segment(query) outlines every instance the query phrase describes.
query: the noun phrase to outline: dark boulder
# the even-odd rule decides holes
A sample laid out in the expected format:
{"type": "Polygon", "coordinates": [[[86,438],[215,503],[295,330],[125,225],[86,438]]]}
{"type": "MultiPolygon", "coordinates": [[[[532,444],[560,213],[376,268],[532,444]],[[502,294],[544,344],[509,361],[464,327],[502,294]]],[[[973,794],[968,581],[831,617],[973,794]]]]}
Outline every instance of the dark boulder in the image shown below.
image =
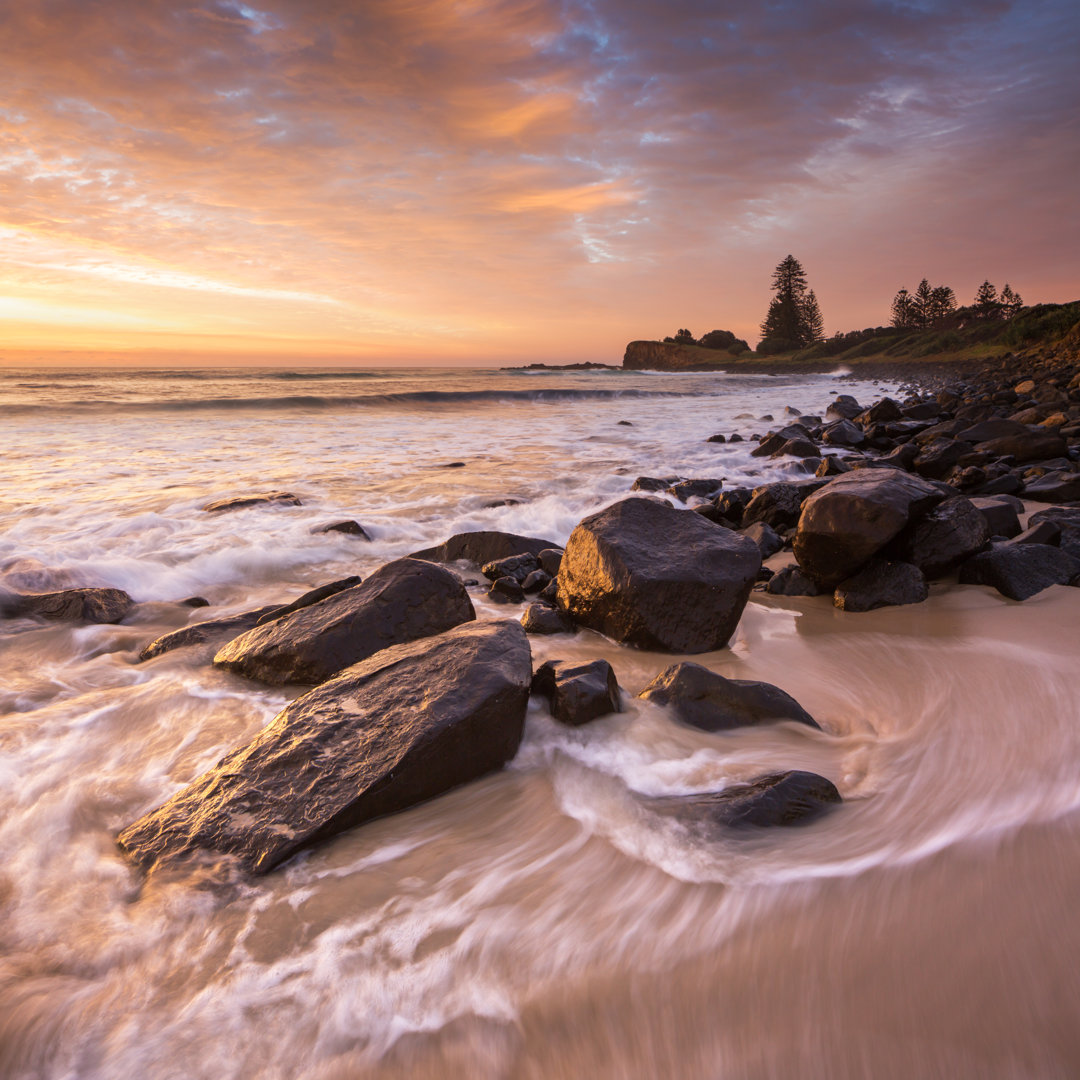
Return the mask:
{"type": "Polygon", "coordinates": [[[1053,503],[1080,500],[1080,473],[1056,469],[1026,483],[1023,488],[1023,497],[1035,501],[1053,503]]]}
{"type": "Polygon", "coordinates": [[[522,590],[526,593],[539,592],[543,590],[552,580],[552,576],[542,569],[538,569],[527,575],[521,583],[522,590]]]}
{"type": "Polygon", "coordinates": [[[722,488],[722,480],[718,479],[699,478],[679,481],[667,488],[667,492],[680,501],[685,502],[691,497],[705,498],[714,495],[722,488]]]}
{"type": "Polygon", "coordinates": [[[145,661],[179,648],[207,644],[218,645],[252,628],[262,620],[282,610],[279,605],[269,605],[226,618],[212,619],[186,626],[161,636],[145,646],[139,654],[139,661],[145,661]]]}
{"type": "Polygon", "coordinates": [[[757,681],[729,679],[695,663],[683,662],[665,669],[638,694],[638,698],[669,707],[681,721],[700,730],[715,732],[788,720],[799,722],[817,728],[818,724],[790,695],[774,685],[757,681]]]}
{"type": "Polygon", "coordinates": [[[807,499],[803,507],[793,545],[795,556],[803,570],[822,584],[834,585],[850,577],[907,526],[917,521],[944,498],[943,492],[927,481],[893,469],[861,469],[834,478],[807,499]]]}
{"type": "Polygon", "coordinates": [[[1042,520],[1035,524],[1031,525],[1020,534],[1005,542],[1012,545],[1033,544],[1046,544],[1059,547],[1061,538],[1061,527],[1052,520],[1042,520]]]}
{"type": "Polygon", "coordinates": [[[814,488],[803,484],[780,482],[761,486],[755,489],[743,512],[741,524],[745,527],[759,521],[769,525],[775,529],[786,529],[792,527],[798,520],[803,502],[814,488]]]}
{"type": "Polygon", "coordinates": [[[830,404],[826,411],[826,419],[852,420],[864,411],[853,396],[840,393],[830,404]]]}
{"type": "Polygon", "coordinates": [[[521,619],[521,624],[527,634],[546,635],[565,633],[573,633],[575,628],[567,616],[557,609],[539,601],[530,603],[521,619]]]}
{"type": "Polygon", "coordinates": [[[558,547],[553,541],[526,537],[496,531],[473,531],[454,535],[440,545],[413,553],[410,558],[434,562],[455,562],[461,560],[481,566],[502,558],[528,553],[538,556],[541,551],[558,547]]]}
{"type": "Polygon", "coordinates": [[[991,536],[986,518],[969,499],[962,496],[955,496],[946,499],[931,510],[920,520],[903,531],[888,547],[888,553],[898,559],[917,566],[927,578],[936,578],[945,574],[985,546],[991,536]]]}
{"type": "Polygon", "coordinates": [[[558,603],[577,624],[597,630],[616,640],[645,648],[691,653],[722,648],[734,632],[761,564],[759,551],[753,541],[711,523],[693,512],[677,510],[664,501],[646,498],[628,498],[584,519],[575,529],[567,545],[558,575],[558,603]]]}
{"type": "Polygon", "coordinates": [[[928,598],[928,587],[922,571],[916,566],[906,563],[874,558],[857,573],[837,585],[834,595],[834,606],[847,612],[864,612],[886,606],[896,606],[920,603],[928,598]]]}
{"type": "Polygon", "coordinates": [[[848,461],[835,455],[826,455],[819,464],[816,470],[815,475],[820,478],[827,478],[851,471],[852,467],[848,461]]]}
{"type": "Polygon", "coordinates": [[[223,512],[236,510],[258,505],[274,505],[297,506],[303,505],[297,496],[287,492],[271,492],[257,495],[226,498],[210,502],[201,508],[206,512],[223,512]]]}
{"type": "Polygon", "coordinates": [[[314,604],[346,589],[351,588],[361,583],[361,576],[354,575],[349,577],[319,586],[305,593],[287,605],[269,609],[258,621],[256,625],[260,625],[314,604]]]}
{"type": "Polygon", "coordinates": [[[1066,455],[1068,450],[1066,442],[1060,435],[1046,430],[1035,430],[1029,429],[1023,434],[1015,434],[978,443],[975,449],[993,457],[1011,457],[1018,463],[1042,460],[1066,455]]]}
{"type": "Polygon", "coordinates": [[[972,426],[960,428],[957,432],[955,437],[972,444],[983,443],[993,440],[1012,437],[1023,437],[1030,433],[1030,429],[1025,425],[1013,420],[1001,418],[995,418],[982,421],[972,426]]]}
{"type": "Polygon", "coordinates": [[[129,614],[135,604],[131,597],[123,590],[112,588],[72,588],[52,592],[34,593],[10,592],[4,607],[12,614],[35,616],[52,620],[78,621],[101,624],[118,623],[129,614]]]}
{"type": "Polygon", "coordinates": [[[709,437],[704,441],[711,443],[724,444],[727,440],[725,434],[716,434],[709,437]]]}
{"type": "Polygon", "coordinates": [[[513,577],[502,577],[493,581],[487,594],[488,598],[496,603],[503,604],[524,602],[525,594],[523,588],[513,577]]]}
{"type": "Polygon", "coordinates": [[[804,460],[821,457],[821,451],[814,443],[807,439],[788,439],[779,448],[772,453],[772,457],[790,456],[799,458],[804,460]]]}
{"type": "Polygon", "coordinates": [[[291,703],[247,745],[235,751],[165,803],[120,832],[119,846],[143,869],[201,852],[232,856],[249,872],[265,873],[293,855],[361,823],[414,806],[501,767],[516,753],[522,736],[531,675],[531,655],[526,635],[515,621],[464,625],[441,635],[382,650],[291,703]]]}
{"type": "Polygon", "coordinates": [[[621,710],[620,693],[614,672],[607,660],[599,659],[591,662],[575,662],[559,660],[547,660],[535,673],[531,686],[531,693],[548,699],[553,717],[558,721],[569,726],[579,726],[598,718],[621,710]]]}
{"type": "Polygon", "coordinates": [[[387,647],[438,634],[475,617],[472,605],[461,582],[454,574],[432,563],[406,558],[389,563],[373,573],[363,583],[245,633],[226,644],[213,659],[216,666],[272,684],[317,683],[387,647]]]}
{"type": "Polygon", "coordinates": [[[672,476],[661,478],[657,477],[639,476],[634,482],[630,490],[651,493],[664,492],[675,483],[679,482],[683,478],[676,476],[672,476]]]}
{"type": "Polygon", "coordinates": [[[972,498],[971,502],[985,518],[991,536],[1001,536],[1009,538],[1019,535],[1022,529],[1017,511],[1013,504],[1007,501],[1008,496],[972,498]]]}
{"type": "Polygon", "coordinates": [[[1080,574],[1080,560],[1058,547],[1040,544],[1027,544],[997,543],[988,550],[976,555],[961,567],[959,579],[962,584],[990,585],[1007,598],[1019,601],[1025,600],[1053,585],[1067,585],[1080,574]]]}
{"type": "Polygon", "coordinates": [[[753,540],[758,547],[763,560],[767,559],[782,549],[784,545],[783,541],[773,528],[761,521],[757,521],[741,530],[741,534],[753,540]]]}
{"type": "Polygon", "coordinates": [[[492,582],[504,577],[510,577],[520,584],[532,573],[540,568],[540,563],[537,555],[532,553],[526,553],[492,561],[483,565],[481,572],[492,582]]]}
{"type": "Polygon", "coordinates": [[[829,425],[824,431],[822,438],[823,442],[830,445],[857,448],[862,446],[866,440],[865,434],[857,425],[846,419],[841,419],[829,425]]]}
{"type": "Polygon", "coordinates": [[[549,548],[540,552],[538,556],[541,568],[552,577],[557,575],[563,554],[562,549],[554,548],[549,548]]]}
{"type": "Polygon", "coordinates": [[[1053,523],[1059,530],[1060,535],[1059,544],[1080,550],[1080,507],[1067,507],[1055,506],[1033,513],[1029,519],[1029,526],[1035,526],[1045,522],[1053,523]]]}
{"type": "Polygon", "coordinates": [[[820,586],[796,565],[791,565],[783,568],[771,577],[765,587],[765,591],[772,595],[795,596],[817,596],[828,590],[820,586]]]}
{"type": "Polygon", "coordinates": [[[969,443],[944,438],[934,440],[922,446],[920,453],[915,457],[912,463],[913,469],[924,477],[939,479],[946,475],[960,460],[971,453],[972,449],[969,443]]]}
{"type": "Polygon", "coordinates": [[[866,430],[877,424],[901,420],[903,415],[900,405],[892,399],[885,397],[858,415],[855,420],[866,430]]]}
{"type": "Polygon", "coordinates": [[[371,537],[359,523],[353,520],[342,520],[315,527],[311,530],[312,534],[323,534],[333,532],[353,536],[366,541],[370,541],[371,537]]]}
{"type": "Polygon", "coordinates": [[[690,824],[729,828],[784,826],[809,823],[843,801],[835,786],[826,778],[805,771],[790,771],[760,778],[748,784],[734,785],[718,792],[651,798],[645,802],[652,810],[690,824]]]}

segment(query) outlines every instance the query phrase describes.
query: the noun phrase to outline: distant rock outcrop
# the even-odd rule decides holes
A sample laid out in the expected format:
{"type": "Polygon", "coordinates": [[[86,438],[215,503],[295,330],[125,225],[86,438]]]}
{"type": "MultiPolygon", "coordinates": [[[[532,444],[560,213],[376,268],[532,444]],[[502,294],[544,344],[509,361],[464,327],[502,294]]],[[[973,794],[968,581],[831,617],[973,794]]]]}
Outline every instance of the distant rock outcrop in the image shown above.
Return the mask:
{"type": "MultiPolygon", "coordinates": [[[[640,340],[631,342],[626,346],[622,368],[630,370],[697,371],[715,370],[727,367],[739,353],[720,349],[709,349],[695,346],[656,341],[640,340]]],[[[745,351],[746,343],[738,340],[739,351],[745,351]]]]}

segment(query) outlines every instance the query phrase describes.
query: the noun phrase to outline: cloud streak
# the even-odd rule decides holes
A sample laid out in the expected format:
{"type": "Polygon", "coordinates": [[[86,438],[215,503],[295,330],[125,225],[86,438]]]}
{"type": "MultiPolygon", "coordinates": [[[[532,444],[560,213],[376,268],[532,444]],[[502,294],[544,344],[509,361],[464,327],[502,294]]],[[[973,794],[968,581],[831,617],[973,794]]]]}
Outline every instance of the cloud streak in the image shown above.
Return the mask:
{"type": "Polygon", "coordinates": [[[752,336],[766,301],[769,270],[790,249],[806,264],[832,330],[883,322],[891,292],[925,274],[952,283],[962,297],[986,276],[1008,278],[1030,299],[1070,300],[1080,284],[1072,190],[1080,158],[1080,90],[1074,64],[1080,20],[1070,0],[1007,2],[662,3],[633,0],[420,0],[203,2],[42,0],[0,6],[7,62],[0,76],[0,283],[7,341],[39,348],[77,343],[72,308],[93,311],[101,298],[91,278],[109,283],[114,333],[98,314],[86,321],[87,345],[137,348],[141,330],[287,350],[306,339],[313,350],[372,359],[616,358],[626,338],[723,325],[752,336]],[[49,338],[48,303],[64,308],[63,332],[49,338]]]}

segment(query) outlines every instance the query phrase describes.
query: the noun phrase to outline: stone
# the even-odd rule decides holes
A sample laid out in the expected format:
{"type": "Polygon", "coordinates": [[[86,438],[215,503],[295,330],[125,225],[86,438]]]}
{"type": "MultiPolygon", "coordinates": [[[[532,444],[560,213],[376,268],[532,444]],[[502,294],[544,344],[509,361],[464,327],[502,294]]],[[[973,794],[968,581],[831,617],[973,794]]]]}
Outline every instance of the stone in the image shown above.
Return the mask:
{"type": "Polygon", "coordinates": [[[704,731],[715,732],[788,720],[818,728],[816,721],[786,692],[769,683],[747,680],[729,679],[693,662],[682,662],[665,669],[638,694],[638,698],[669,707],[682,722],[704,731]]]}
{"type": "Polygon", "coordinates": [[[962,459],[971,452],[971,445],[961,441],[949,439],[937,439],[923,445],[919,453],[912,462],[912,468],[921,475],[929,478],[940,479],[962,459]]]}
{"type": "Polygon", "coordinates": [[[1080,472],[1070,472],[1062,470],[1055,470],[1026,483],[1023,488],[1024,498],[1040,502],[1056,503],[1080,500],[1080,472]]]}
{"type": "Polygon", "coordinates": [[[284,492],[270,492],[257,495],[226,498],[210,502],[202,507],[203,511],[212,513],[232,511],[258,505],[302,506],[301,500],[292,493],[284,492]]]}
{"type": "Polygon", "coordinates": [[[994,457],[1011,457],[1017,462],[1022,463],[1052,458],[1066,455],[1068,448],[1064,439],[1058,434],[1050,431],[1029,428],[1024,434],[1016,434],[990,440],[976,444],[976,450],[994,457]]]}
{"type": "Polygon", "coordinates": [[[526,593],[539,592],[545,588],[552,580],[552,576],[542,569],[537,569],[528,575],[521,583],[522,590],[526,593]]]}
{"type": "Polygon", "coordinates": [[[632,485],[631,490],[652,493],[663,492],[683,478],[672,476],[663,478],[643,476],[638,476],[632,485]]]}
{"type": "Polygon", "coordinates": [[[748,784],[733,785],[720,791],[681,796],[670,796],[646,799],[646,805],[652,810],[688,823],[710,827],[733,828],[788,826],[808,823],[820,817],[835,805],[843,802],[835,786],[826,778],[806,771],[790,771],[762,777],[748,784]]]}
{"type": "Polygon", "coordinates": [[[1080,507],[1067,507],[1055,506],[1033,513],[1030,517],[1028,522],[1029,526],[1035,526],[1047,521],[1058,527],[1060,536],[1059,543],[1080,546],[1080,507]]]}
{"type": "Polygon", "coordinates": [[[192,596],[179,601],[180,605],[192,608],[210,607],[210,602],[206,598],[199,596],[192,596]]]}
{"type": "Polygon", "coordinates": [[[814,475],[821,478],[826,478],[851,471],[852,466],[845,460],[835,455],[826,455],[819,464],[814,475]]]}
{"type": "Polygon", "coordinates": [[[558,576],[558,603],[577,624],[599,631],[615,640],[645,648],[688,653],[709,651],[723,647],[734,632],[762,562],[755,543],[690,511],[681,511],[658,499],[628,498],[584,519],[575,529],[567,545],[558,576]]]}
{"type": "Polygon", "coordinates": [[[367,821],[406,809],[502,767],[516,753],[522,736],[531,677],[531,659],[527,636],[515,621],[469,623],[442,634],[381,650],[292,702],[247,745],[236,750],[163,804],[124,829],[117,839],[123,851],[143,870],[201,853],[233,857],[243,870],[263,875],[297,853],[367,821]]]}
{"type": "Polygon", "coordinates": [[[755,542],[758,547],[763,561],[784,548],[784,542],[771,526],[761,521],[758,521],[741,530],[741,535],[746,536],[755,542]]]}
{"type": "Polygon", "coordinates": [[[668,488],[667,492],[680,501],[684,502],[693,497],[706,498],[715,494],[722,488],[722,479],[689,479],[677,482],[668,488]]]}
{"type": "Polygon", "coordinates": [[[956,433],[955,437],[968,443],[975,444],[1008,437],[1028,435],[1030,429],[1025,425],[1014,420],[999,418],[994,418],[982,421],[974,425],[962,428],[956,433]]]}
{"type": "Polygon", "coordinates": [[[808,489],[803,486],[790,483],[778,482],[754,489],[752,497],[744,508],[742,519],[743,528],[759,521],[769,525],[775,529],[788,529],[798,521],[802,504],[808,493],[808,489]]]}
{"type": "Polygon", "coordinates": [[[563,554],[562,549],[553,548],[549,548],[540,552],[538,556],[541,568],[546,573],[552,577],[557,575],[563,554]]]}
{"type": "Polygon", "coordinates": [[[1033,544],[1046,544],[1056,546],[1060,545],[1061,533],[1061,527],[1052,520],[1042,520],[1028,528],[1015,537],[1005,542],[1012,545],[1033,544]]]}
{"type": "Polygon", "coordinates": [[[224,645],[214,657],[215,666],[271,684],[318,683],[387,647],[434,635],[475,618],[474,610],[462,583],[453,573],[435,564],[407,557],[384,565],[368,577],[363,583],[246,632],[224,645]]]}
{"type": "Polygon", "coordinates": [[[26,593],[15,591],[7,593],[6,609],[12,614],[27,615],[53,620],[77,621],[100,624],[120,623],[130,612],[136,604],[125,591],[113,588],[90,587],[65,589],[59,591],[26,593]]]}
{"type": "Polygon", "coordinates": [[[504,604],[511,603],[521,603],[524,599],[525,594],[521,584],[511,577],[502,577],[493,581],[487,595],[489,599],[496,603],[504,604]]]}
{"type": "Polygon", "coordinates": [[[529,604],[520,622],[527,634],[546,635],[565,633],[573,633],[575,629],[574,625],[564,613],[544,603],[538,601],[529,604]]]}
{"type": "Polygon", "coordinates": [[[857,421],[865,430],[875,424],[901,420],[904,416],[898,403],[886,396],[861,413],[856,417],[857,421]]]}
{"type": "Polygon", "coordinates": [[[871,560],[856,574],[838,584],[834,593],[834,606],[847,612],[864,612],[885,606],[897,606],[919,603],[927,599],[929,592],[925,577],[920,569],[912,564],[876,558],[871,560]]]}
{"type": "Polygon", "coordinates": [[[802,459],[820,458],[822,452],[814,443],[807,439],[788,439],[779,448],[772,453],[772,457],[790,456],[802,459]]]}
{"type": "Polygon", "coordinates": [[[371,541],[371,537],[359,523],[353,520],[341,520],[315,527],[310,531],[313,535],[333,532],[353,536],[366,541],[371,541]]]}
{"type": "Polygon", "coordinates": [[[481,571],[491,582],[508,576],[520,584],[532,573],[540,568],[539,557],[534,553],[525,553],[492,561],[483,565],[481,571]]]}
{"type": "Polygon", "coordinates": [[[828,590],[821,587],[795,564],[783,568],[771,577],[765,587],[765,591],[771,595],[794,596],[817,596],[828,590]]]}
{"type": "Polygon", "coordinates": [[[322,585],[303,594],[298,598],[287,605],[270,609],[259,619],[256,625],[260,625],[309,606],[337,593],[353,587],[361,583],[361,577],[355,575],[322,585]]]}
{"type": "Polygon", "coordinates": [[[535,672],[530,692],[548,699],[553,717],[558,721],[569,726],[580,726],[602,716],[621,711],[620,692],[614,672],[607,660],[600,659],[589,662],[575,662],[559,660],[548,660],[535,672]]]}
{"type": "Polygon", "coordinates": [[[827,427],[824,431],[822,437],[823,442],[830,445],[857,448],[862,446],[866,440],[865,434],[858,426],[847,419],[840,419],[827,427]]]}
{"type": "Polygon", "coordinates": [[[985,518],[991,536],[1015,537],[1023,530],[1015,507],[1005,500],[1008,496],[974,497],[971,502],[985,518]]]}
{"type": "Polygon", "coordinates": [[[916,523],[905,530],[889,546],[889,553],[903,561],[917,566],[927,578],[936,578],[946,574],[986,545],[991,535],[987,519],[967,497],[955,496],[941,502],[916,523]]]}
{"type": "Polygon", "coordinates": [[[716,434],[709,437],[704,441],[711,443],[724,444],[727,440],[725,434],[716,434]]]}
{"type": "Polygon", "coordinates": [[[834,478],[808,498],[803,506],[793,544],[796,559],[803,570],[821,584],[835,585],[853,575],[907,526],[918,521],[944,498],[943,492],[927,481],[893,469],[861,469],[834,478]]]}
{"type": "Polygon", "coordinates": [[[559,547],[551,541],[495,531],[474,531],[454,535],[440,545],[413,553],[408,557],[433,562],[447,562],[466,561],[479,566],[507,557],[528,553],[538,556],[541,551],[559,547]]]}
{"type": "Polygon", "coordinates": [[[1080,560],[1058,547],[1041,544],[996,543],[987,551],[977,554],[961,567],[959,581],[963,584],[989,585],[1011,600],[1023,601],[1053,585],[1067,585],[1080,574],[1080,560]]]}
{"type": "Polygon", "coordinates": [[[206,620],[180,628],[157,638],[144,647],[137,658],[142,662],[179,648],[207,644],[217,644],[231,639],[255,626],[262,619],[282,610],[279,605],[268,605],[230,617],[206,620]]]}
{"type": "Polygon", "coordinates": [[[826,419],[852,420],[864,411],[853,396],[840,393],[830,404],[826,411],[826,419]]]}

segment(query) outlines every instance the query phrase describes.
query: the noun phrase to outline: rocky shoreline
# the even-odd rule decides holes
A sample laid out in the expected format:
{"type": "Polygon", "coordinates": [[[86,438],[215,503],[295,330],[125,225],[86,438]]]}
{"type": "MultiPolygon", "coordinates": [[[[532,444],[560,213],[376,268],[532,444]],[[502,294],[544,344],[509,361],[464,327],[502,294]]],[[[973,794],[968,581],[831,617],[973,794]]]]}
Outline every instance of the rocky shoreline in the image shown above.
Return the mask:
{"type": "MultiPolygon", "coordinates": [[[[1080,586],[1080,375],[1075,350],[1056,348],[961,378],[943,371],[902,397],[865,404],[839,393],[821,416],[799,415],[754,438],[756,456],[791,460],[802,476],[753,488],[726,488],[715,478],[639,477],[631,496],[581,520],[566,545],[505,533],[464,533],[358,578],[330,582],[293,602],[187,626],[143,645],[139,660],[148,664],[176,648],[213,647],[215,666],[266,685],[308,686],[257,737],[118,834],[122,850],[143,870],[180,861],[225,858],[251,873],[266,873],[296,854],[366,821],[408,808],[503,766],[518,751],[530,696],[544,701],[556,721],[576,726],[620,710],[626,697],[606,659],[583,664],[553,658],[533,671],[529,636],[595,630],[614,648],[637,647],[684,657],[725,647],[754,589],[779,598],[830,596],[844,614],[926,601],[933,581],[990,587],[1018,602],[1055,585],[1080,586]],[[515,618],[478,621],[469,591],[481,590],[515,618]]],[[[668,708],[673,721],[714,732],[775,721],[819,725],[782,687],[730,679],[683,660],[662,672],[637,696],[668,708]]],[[[808,823],[841,800],[828,778],[797,769],[762,775],[742,786],[642,803],[697,827],[727,829],[808,823]]],[[[119,623],[135,606],[121,590],[80,588],[44,593],[20,590],[0,592],[0,609],[8,616],[119,623]]],[[[289,505],[296,497],[275,492],[206,505],[208,513],[261,501],[289,505]]],[[[741,436],[729,431],[711,437],[718,444],[741,436]]]]}

